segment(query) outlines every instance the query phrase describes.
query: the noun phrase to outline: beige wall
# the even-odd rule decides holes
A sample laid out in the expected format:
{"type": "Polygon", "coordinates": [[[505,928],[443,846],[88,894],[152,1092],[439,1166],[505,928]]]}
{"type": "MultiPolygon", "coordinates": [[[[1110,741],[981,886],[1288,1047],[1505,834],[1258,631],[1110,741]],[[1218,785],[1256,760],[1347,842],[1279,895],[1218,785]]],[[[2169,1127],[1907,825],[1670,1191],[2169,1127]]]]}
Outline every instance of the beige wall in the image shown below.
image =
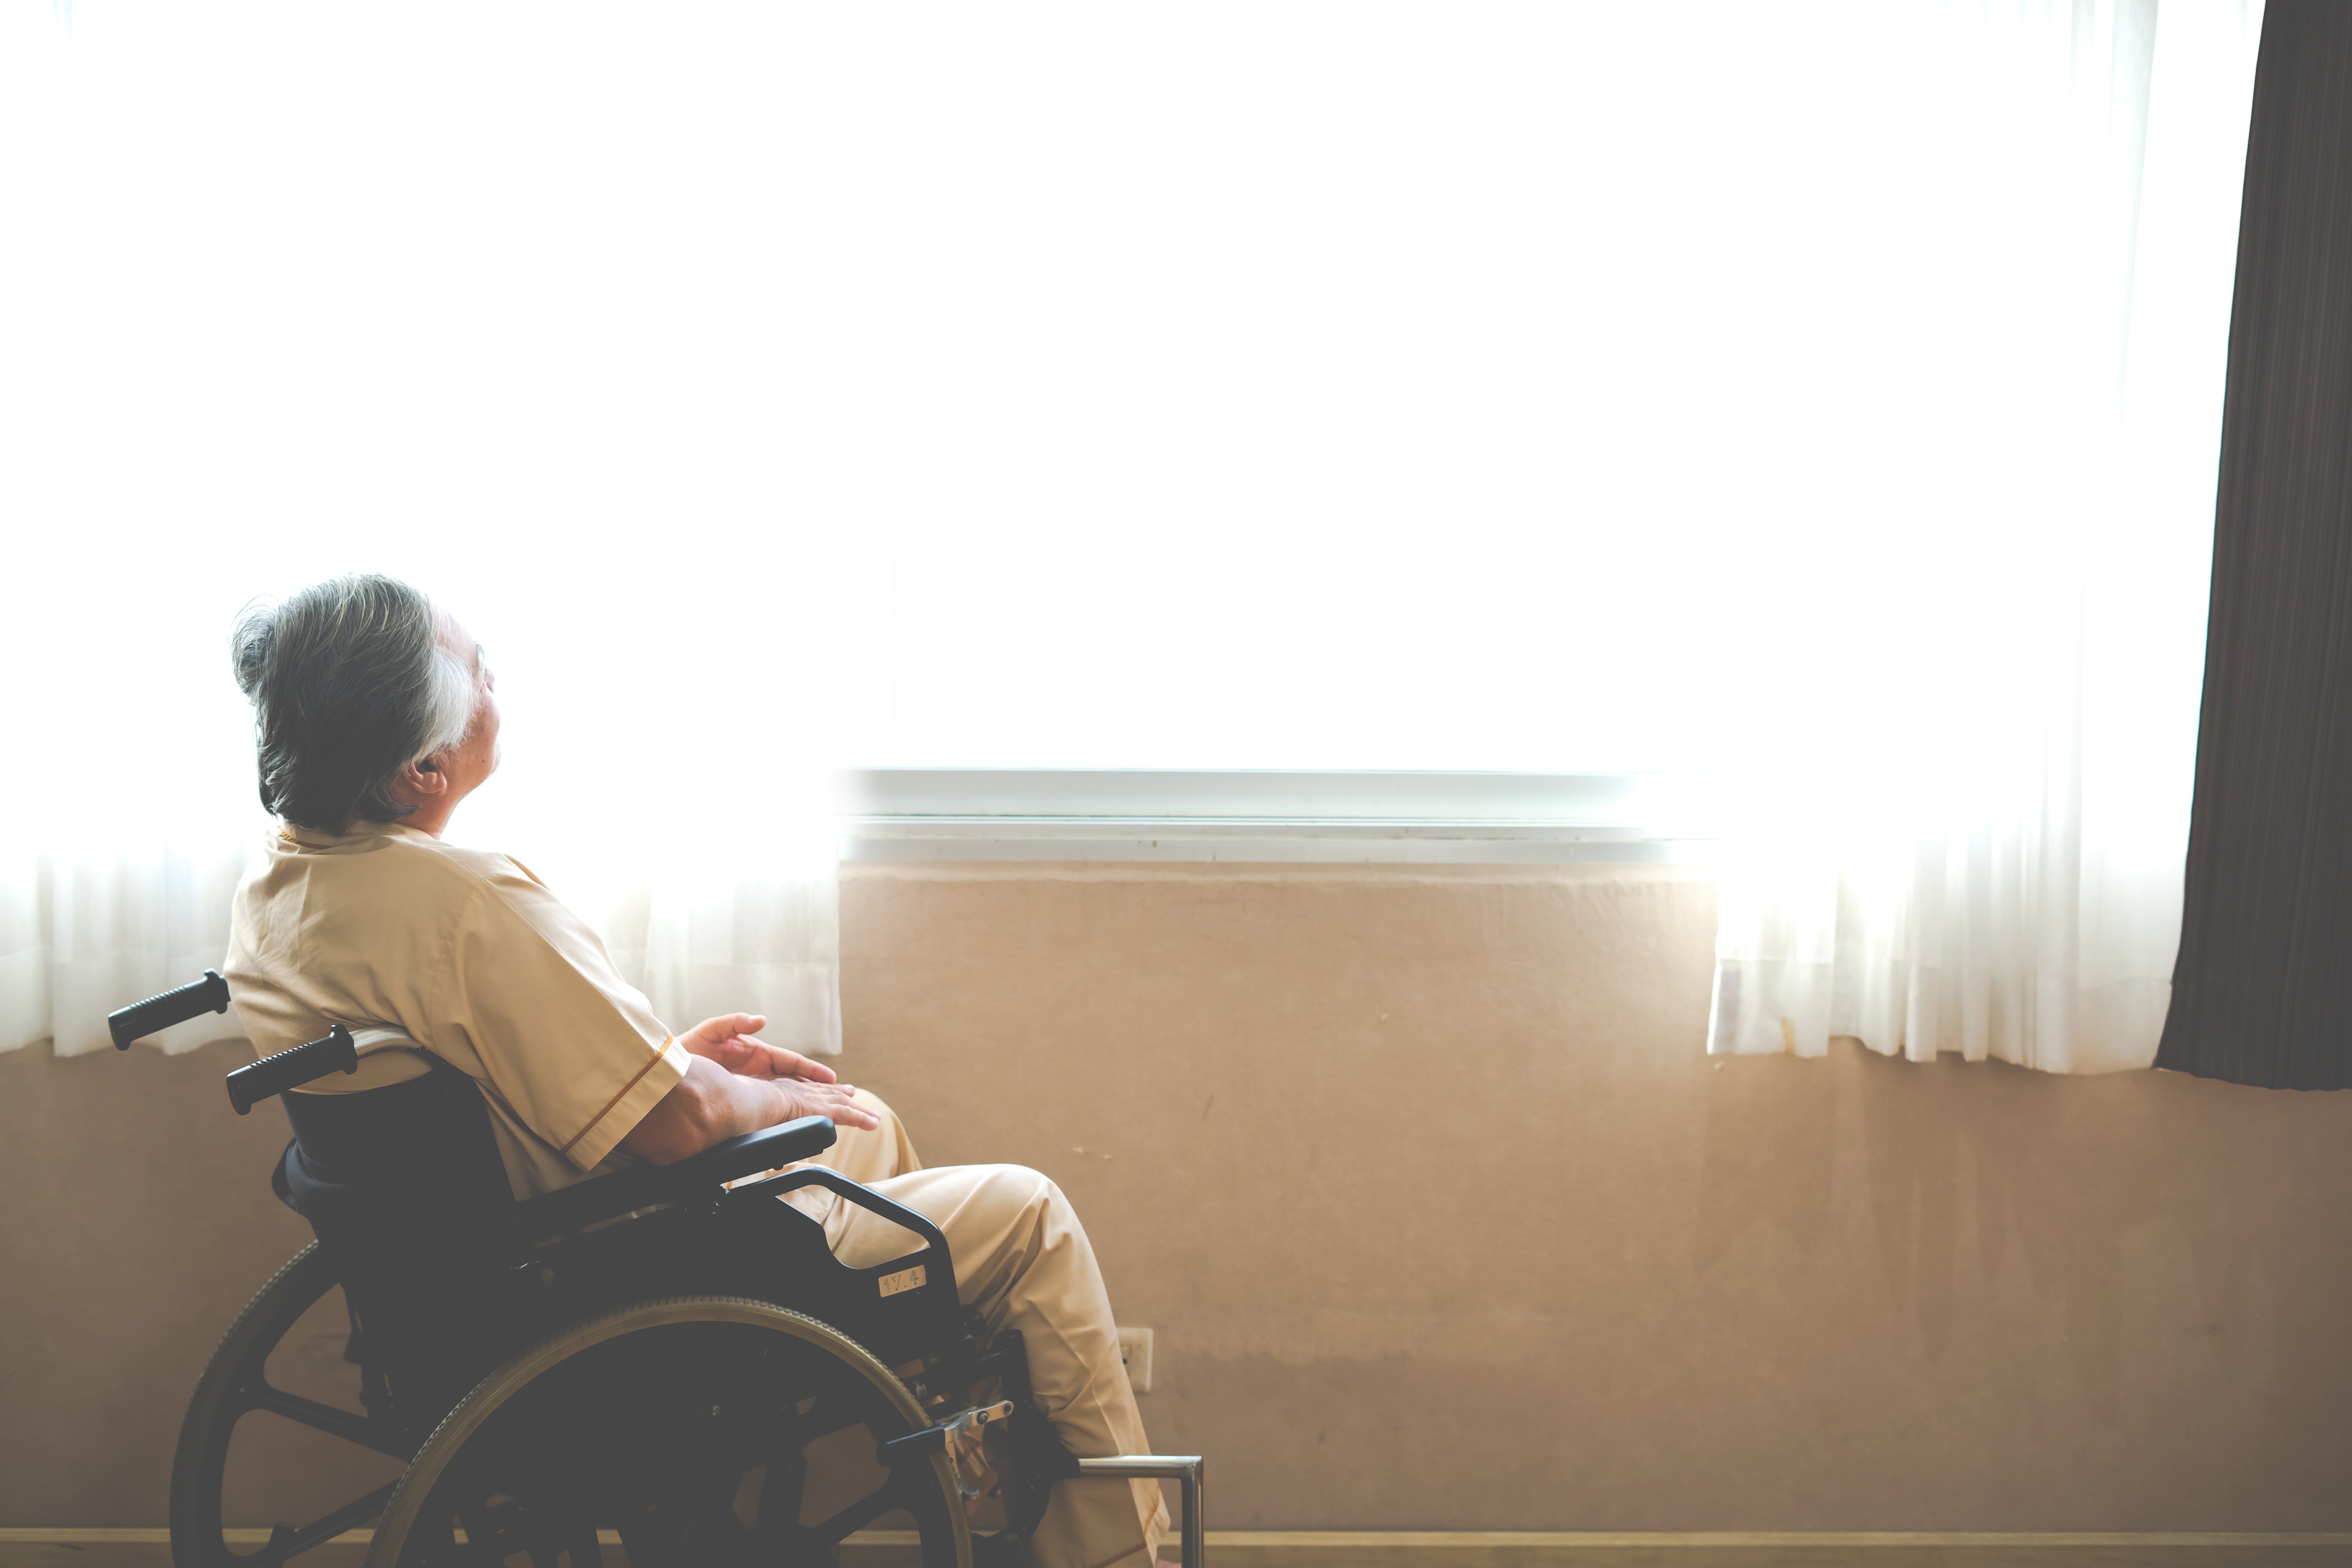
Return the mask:
{"type": "MultiPolygon", "coordinates": [[[[1156,1447],[1209,1454],[1218,1528],[2344,1530],[2352,1524],[2352,1099],[2255,1091],[2152,1073],[2067,1080],[1993,1065],[1890,1063],[1844,1045],[1826,1062],[1702,1057],[1714,894],[1704,876],[1659,868],[1062,867],[1029,865],[857,868],[844,889],[846,1070],[898,1104],[929,1161],[1018,1160],[1055,1175],[1088,1221],[1123,1321],[1157,1329],[1160,1385],[1143,1403],[1156,1447]]],[[[187,1057],[0,1055],[0,1523],[159,1523],[173,1429],[208,1348],[244,1297],[306,1234],[263,1185],[283,1121],[228,1113],[217,1078],[240,1054],[223,1045],[187,1057]]],[[[310,1448],[267,1450],[240,1494],[266,1510],[320,1479],[310,1448]]],[[[332,1365],[331,1323],[302,1352],[332,1365]]]]}

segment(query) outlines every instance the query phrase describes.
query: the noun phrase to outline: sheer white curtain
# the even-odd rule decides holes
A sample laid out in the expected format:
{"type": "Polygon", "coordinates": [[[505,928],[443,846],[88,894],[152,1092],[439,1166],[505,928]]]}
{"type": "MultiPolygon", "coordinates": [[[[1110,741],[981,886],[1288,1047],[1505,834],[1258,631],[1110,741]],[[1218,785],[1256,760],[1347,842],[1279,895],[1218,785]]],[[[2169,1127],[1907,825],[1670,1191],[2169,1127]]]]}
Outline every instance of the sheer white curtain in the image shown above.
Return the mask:
{"type": "Polygon", "coordinates": [[[1726,701],[1748,708],[1727,773],[1735,814],[1723,864],[1711,1051],[1822,1054],[1833,1034],[1924,1061],[1942,1051],[2078,1073],[2147,1066],[2159,1040],[2179,936],[2232,264],[2259,7],[2110,0],[2065,7],[1996,1],[1937,21],[1933,47],[1905,62],[1913,101],[1880,132],[1913,167],[1862,205],[1907,241],[1886,343],[1864,395],[1834,403],[1815,536],[1832,551],[1817,581],[1766,571],[1745,658],[1726,671],[1726,701]]]}
{"type": "MultiPolygon", "coordinates": [[[[601,929],[618,965],[673,1027],[733,1009],[769,1015],[768,1039],[810,1052],[840,1049],[835,813],[783,702],[771,716],[712,654],[621,635],[607,618],[650,593],[642,574],[568,591],[544,611],[529,607],[542,581],[529,573],[483,572],[386,551],[375,561],[435,590],[488,645],[508,714],[502,771],[459,811],[451,838],[513,854],[601,929]]],[[[61,1055],[101,1048],[105,1013],[222,962],[230,893],[269,826],[252,798],[248,716],[226,673],[226,629],[239,603],[257,591],[288,589],[327,570],[175,557],[180,568],[100,592],[116,570],[106,548],[45,554],[70,588],[39,614],[20,606],[9,642],[19,658],[55,657],[43,700],[19,705],[22,773],[10,783],[0,865],[0,1050],[53,1038],[61,1055]],[[108,635],[115,616],[135,616],[139,638],[108,635]]],[[[239,1033],[234,1009],[153,1037],[169,1052],[239,1033]]],[[[142,554],[175,556],[163,540],[141,538],[142,554]]]]}
{"type": "MultiPolygon", "coordinates": [[[[10,763],[0,784],[0,1050],[49,1038],[67,1055],[103,1047],[105,1012],[221,962],[230,891],[268,827],[254,799],[249,714],[228,673],[226,637],[242,604],[349,569],[388,570],[435,595],[487,646],[506,710],[503,770],[458,813],[452,838],[513,854],[602,928],[618,963],[673,1027],[734,1008],[770,1014],[769,1039],[812,1052],[840,1047],[835,828],[817,785],[870,637],[836,586],[871,574],[856,537],[782,496],[792,468],[770,386],[779,359],[767,237],[691,154],[714,129],[651,61],[654,105],[633,116],[608,74],[632,62],[610,28],[554,82],[533,80],[564,40],[521,29],[449,47],[472,21],[438,26],[266,7],[211,16],[105,5],[14,9],[0,56],[0,208],[14,237],[0,270],[0,495],[9,560],[0,590],[10,763]]],[[[233,1013],[158,1037],[166,1051],[238,1032],[233,1013]]]]}
{"type": "MultiPolygon", "coordinates": [[[[719,669],[673,649],[639,647],[643,678],[614,670],[563,618],[498,611],[531,589],[529,578],[488,581],[421,562],[406,574],[431,584],[487,642],[507,700],[506,765],[457,815],[452,839],[511,853],[601,929],[619,967],[674,1028],[725,1010],[767,1014],[769,1039],[815,1053],[840,1049],[835,810],[802,754],[788,715],[753,724],[712,710],[756,705],[719,669]]],[[[105,646],[104,623],[124,610],[176,631],[127,659],[58,670],[50,700],[36,708],[20,755],[34,776],[12,781],[0,867],[0,1050],[51,1038],[66,1056],[105,1047],[105,1013],[221,963],[231,891],[269,826],[250,796],[249,721],[226,674],[226,624],[249,590],[297,586],[306,574],[251,567],[68,597],[68,610],[38,619],[79,656],[105,646]]],[[[235,1012],[175,1026],[150,1042],[172,1052],[241,1032],[235,1012]]],[[[100,553],[76,559],[68,581],[102,584],[112,570],[100,553]]],[[[39,651],[20,613],[15,651],[39,651]]],[[[635,598],[643,584],[632,582],[611,595],[635,598]]]]}

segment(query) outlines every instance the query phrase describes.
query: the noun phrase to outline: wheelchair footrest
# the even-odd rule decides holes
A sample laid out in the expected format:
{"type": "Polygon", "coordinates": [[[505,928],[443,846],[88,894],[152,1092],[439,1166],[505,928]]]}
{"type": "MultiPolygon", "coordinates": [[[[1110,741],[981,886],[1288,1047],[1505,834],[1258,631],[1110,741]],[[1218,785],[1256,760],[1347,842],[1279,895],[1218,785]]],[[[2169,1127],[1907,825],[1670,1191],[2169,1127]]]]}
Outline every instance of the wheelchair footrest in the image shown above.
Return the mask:
{"type": "Polygon", "coordinates": [[[1134,1479],[1174,1479],[1180,1482],[1182,1536],[1181,1552],[1182,1568],[1202,1568],[1203,1550],[1203,1495],[1205,1489],[1205,1463],[1201,1456],[1130,1455],[1076,1458],[1079,1476],[1088,1478],[1134,1479]]]}

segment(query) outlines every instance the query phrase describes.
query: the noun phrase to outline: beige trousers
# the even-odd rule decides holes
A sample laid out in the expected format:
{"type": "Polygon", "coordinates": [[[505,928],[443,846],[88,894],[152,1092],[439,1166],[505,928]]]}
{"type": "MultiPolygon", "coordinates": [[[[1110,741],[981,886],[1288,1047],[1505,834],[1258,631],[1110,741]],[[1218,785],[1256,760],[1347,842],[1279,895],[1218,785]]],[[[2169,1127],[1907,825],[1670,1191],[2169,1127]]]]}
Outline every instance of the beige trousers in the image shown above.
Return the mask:
{"type": "MultiPolygon", "coordinates": [[[[924,1170],[898,1118],[882,1100],[861,1089],[856,1100],[880,1119],[876,1131],[842,1128],[836,1144],[815,1161],[927,1216],[945,1236],[955,1268],[961,1301],[982,1310],[991,1333],[1010,1328],[1023,1335],[1034,1397],[1070,1450],[1080,1457],[1150,1452],[1120,1359],[1111,1310],[1089,1241],[1068,1200],[1050,1179],[1024,1166],[979,1164],[924,1170]]],[[[1148,1568],[1170,1521],[1157,1482],[1078,1479],[1061,1482],[1030,1544],[1037,1568],[1148,1568]]],[[[834,1253],[852,1267],[868,1267],[905,1254],[917,1241],[901,1227],[820,1189],[804,1189],[787,1197],[824,1225],[834,1253]]]]}

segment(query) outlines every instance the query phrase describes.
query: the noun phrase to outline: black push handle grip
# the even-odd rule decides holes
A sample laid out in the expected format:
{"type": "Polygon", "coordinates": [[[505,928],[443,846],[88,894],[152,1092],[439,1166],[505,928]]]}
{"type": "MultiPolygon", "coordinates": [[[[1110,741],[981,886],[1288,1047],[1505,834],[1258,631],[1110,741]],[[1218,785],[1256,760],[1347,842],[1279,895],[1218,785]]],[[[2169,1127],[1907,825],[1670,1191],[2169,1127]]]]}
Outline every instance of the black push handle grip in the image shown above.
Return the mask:
{"type": "Polygon", "coordinates": [[[209,1011],[215,1014],[225,1012],[230,1001],[227,984],[217,972],[207,969],[203,979],[149,998],[111,1013],[107,1021],[115,1047],[125,1050],[133,1041],[209,1011]]]}
{"type": "Polygon", "coordinates": [[[354,1039],[343,1024],[334,1024],[327,1037],[263,1058],[226,1075],[226,1086],[231,1103],[239,1115],[247,1114],[254,1104],[339,1070],[348,1074],[357,1072],[358,1054],[354,1039]]]}

